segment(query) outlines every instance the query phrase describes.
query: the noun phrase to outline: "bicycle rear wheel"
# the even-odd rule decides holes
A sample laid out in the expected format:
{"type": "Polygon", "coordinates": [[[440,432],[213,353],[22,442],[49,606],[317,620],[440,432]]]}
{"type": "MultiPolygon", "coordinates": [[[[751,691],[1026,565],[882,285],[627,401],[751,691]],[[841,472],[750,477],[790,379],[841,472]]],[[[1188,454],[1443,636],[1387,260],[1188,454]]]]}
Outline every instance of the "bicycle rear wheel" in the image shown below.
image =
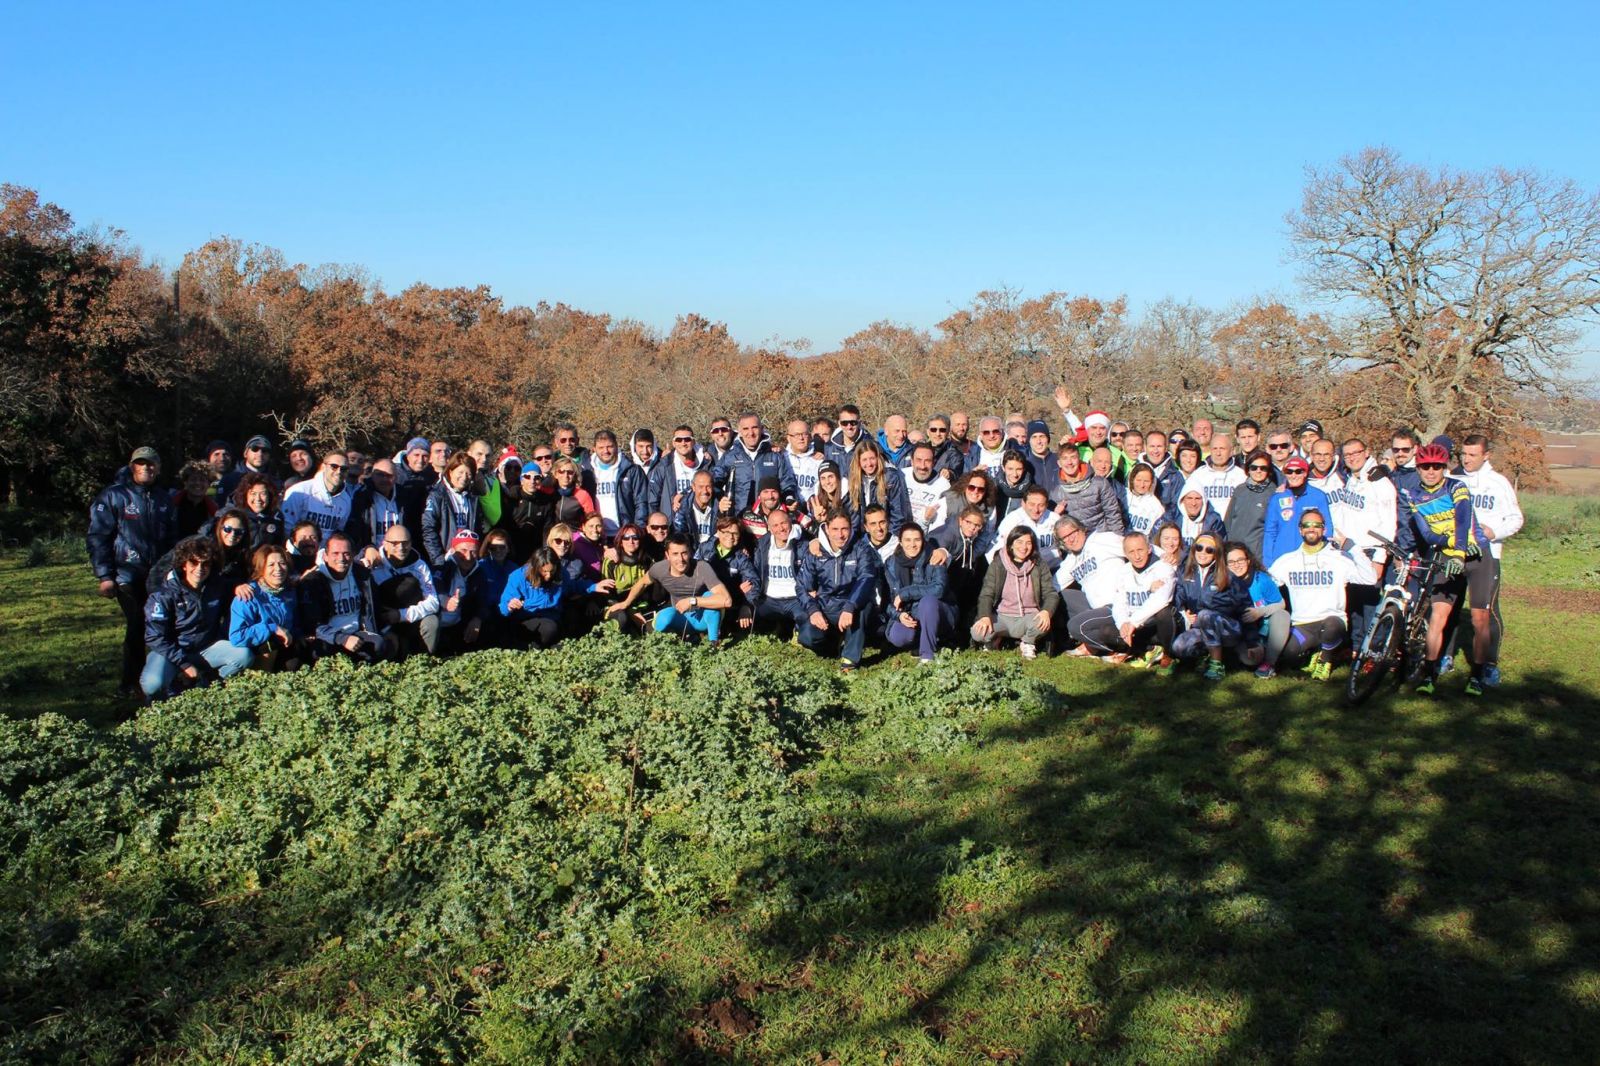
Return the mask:
{"type": "Polygon", "coordinates": [[[1346,690],[1347,704],[1357,705],[1369,698],[1383,679],[1396,664],[1399,657],[1400,645],[1404,638],[1404,616],[1398,604],[1390,603],[1384,606],[1375,620],[1364,645],[1352,662],[1346,690]]]}

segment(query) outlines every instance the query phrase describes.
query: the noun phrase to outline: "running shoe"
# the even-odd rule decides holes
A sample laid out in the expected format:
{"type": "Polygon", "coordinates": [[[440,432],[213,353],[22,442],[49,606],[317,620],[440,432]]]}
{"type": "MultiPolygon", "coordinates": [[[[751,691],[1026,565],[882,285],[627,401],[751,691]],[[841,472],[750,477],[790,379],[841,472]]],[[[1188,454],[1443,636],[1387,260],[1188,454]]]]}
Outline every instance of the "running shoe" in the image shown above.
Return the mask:
{"type": "Polygon", "coordinates": [[[1416,685],[1415,692],[1422,695],[1433,695],[1435,691],[1435,685],[1434,680],[1431,676],[1427,676],[1416,685]]]}
{"type": "Polygon", "coordinates": [[[1222,681],[1227,673],[1225,667],[1220,660],[1208,659],[1205,666],[1203,676],[1205,680],[1216,682],[1222,681]]]}
{"type": "Polygon", "coordinates": [[[1497,665],[1492,664],[1484,666],[1480,680],[1483,687],[1498,687],[1501,683],[1501,674],[1497,665]]]}
{"type": "Polygon", "coordinates": [[[1272,679],[1278,675],[1273,665],[1264,662],[1254,670],[1254,676],[1259,679],[1272,679]]]}
{"type": "Polygon", "coordinates": [[[1470,696],[1479,696],[1483,695],[1484,690],[1478,677],[1475,676],[1468,679],[1465,689],[1466,694],[1470,696]]]}
{"type": "Polygon", "coordinates": [[[1328,681],[1331,677],[1332,663],[1322,656],[1318,656],[1313,662],[1311,673],[1312,680],[1322,682],[1328,681]]]}
{"type": "Polygon", "coordinates": [[[1157,666],[1165,656],[1164,650],[1160,645],[1150,648],[1144,655],[1142,661],[1143,665],[1148,668],[1157,666]]]}
{"type": "Polygon", "coordinates": [[[1020,652],[1022,660],[1034,660],[1037,655],[1036,646],[1025,642],[1020,644],[1020,652]]]}
{"type": "Polygon", "coordinates": [[[1158,676],[1167,677],[1172,676],[1177,660],[1164,656],[1151,668],[1158,676]]]}

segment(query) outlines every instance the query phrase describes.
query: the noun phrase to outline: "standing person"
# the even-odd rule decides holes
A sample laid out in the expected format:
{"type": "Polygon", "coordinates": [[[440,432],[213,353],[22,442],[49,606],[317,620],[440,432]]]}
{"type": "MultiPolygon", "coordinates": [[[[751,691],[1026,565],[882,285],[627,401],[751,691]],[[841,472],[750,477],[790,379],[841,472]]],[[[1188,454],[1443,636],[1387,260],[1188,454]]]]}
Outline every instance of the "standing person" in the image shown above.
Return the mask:
{"type": "Polygon", "coordinates": [[[566,458],[571,460],[581,468],[586,464],[590,451],[579,443],[579,436],[576,426],[569,422],[558,422],[552,428],[552,447],[558,458],[566,458]]]}
{"type": "Polygon", "coordinates": [[[1491,466],[1492,442],[1484,434],[1471,434],[1464,439],[1461,450],[1462,473],[1458,477],[1471,493],[1475,521],[1488,544],[1492,575],[1487,581],[1481,580],[1476,596],[1469,594],[1472,623],[1474,631],[1473,660],[1480,668],[1479,676],[1480,686],[1494,687],[1500,684],[1499,653],[1503,627],[1499,598],[1503,543],[1522,528],[1524,520],[1515,489],[1509,480],[1491,466]]]}
{"type": "Polygon", "coordinates": [[[852,404],[845,404],[838,409],[837,426],[825,446],[826,457],[839,465],[841,471],[850,467],[854,450],[861,440],[867,439],[864,432],[859,408],[852,404]]]}
{"type": "Polygon", "coordinates": [[[279,498],[276,483],[269,475],[252,471],[240,478],[235,485],[231,499],[232,505],[243,513],[250,526],[249,546],[252,550],[270,544],[284,546],[286,527],[279,509],[279,498]]]}
{"type": "Polygon", "coordinates": [[[659,587],[666,596],[666,605],[656,613],[653,626],[656,632],[677,631],[687,639],[692,632],[703,635],[708,645],[717,646],[720,640],[723,612],[732,605],[732,597],[707,562],[692,559],[689,545],[685,537],[675,534],[668,539],[666,559],[652,566],[644,578],[633,586],[627,597],[607,608],[607,614],[626,613],[643,592],[659,587]]]}
{"type": "Polygon", "coordinates": [[[1253,556],[1259,558],[1262,550],[1267,510],[1276,489],[1272,461],[1265,451],[1255,450],[1246,454],[1243,462],[1246,480],[1234,488],[1225,523],[1227,539],[1246,545],[1253,556]]]}
{"type": "Polygon", "coordinates": [[[992,650],[1003,636],[1019,640],[1021,658],[1029,661],[1037,656],[1037,642],[1051,631],[1052,619],[1059,604],[1059,596],[1049,570],[1038,558],[1036,538],[1031,528],[1020,526],[1008,532],[1004,543],[989,567],[979,594],[975,619],[970,630],[971,640],[983,650],[992,650]]]}
{"type": "Polygon", "coordinates": [[[585,466],[594,486],[593,494],[597,509],[604,522],[605,536],[612,537],[623,524],[637,524],[650,509],[646,506],[641,513],[635,513],[646,494],[646,476],[626,455],[619,455],[617,439],[612,431],[605,429],[596,432],[592,440],[592,450],[585,466]]]}
{"type": "Polygon", "coordinates": [[[1298,449],[1296,454],[1310,462],[1312,455],[1312,450],[1316,441],[1323,438],[1324,430],[1321,422],[1315,419],[1308,419],[1301,424],[1297,430],[1298,444],[1298,449]]]}
{"type": "Polygon", "coordinates": [[[1239,645],[1243,636],[1244,614],[1253,607],[1248,587],[1233,580],[1222,558],[1221,538],[1214,533],[1203,533],[1194,541],[1175,590],[1175,605],[1189,627],[1174,638],[1171,654],[1182,661],[1206,655],[1204,678],[1217,683],[1227,676],[1222,657],[1224,648],[1239,645]]]}
{"type": "Polygon", "coordinates": [[[802,551],[798,538],[793,536],[793,525],[787,512],[778,509],[769,516],[766,535],[757,544],[752,562],[758,580],[751,597],[754,603],[753,624],[757,629],[768,629],[781,639],[788,639],[802,618],[797,582],[798,552],[802,551]]]}
{"type": "Polygon", "coordinates": [[[217,512],[218,499],[211,494],[215,484],[213,467],[205,461],[193,460],[184,465],[179,474],[180,487],[172,493],[172,499],[177,525],[177,533],[180,538],[194,535],[208,526],[217,512]]]}
{"type": "Polygon", "coordinates": [[[801,530],[809,534],[820,529],[829,515],[836,511],[848,511],[847,486],[840,467],[830,458],[819,464],[817,478],[817,489],[809,501],[807,509],[799,515],[801,530]]]}
{"type": "Polygon", "coordinates": [[[381,544],[387,531],[394,526],[403,524],[402,508],[396,490],[396,471],[393,461],[387,458],[379,458],[374,463],[366,481],[353,495],[347,530],[351,535],[357,552],[381,544]]]}
{"type": "Polygon", "coordinates": [[[1331,547],[1325,540],[1326,518],[1317,508],[1308,508],[1302,513],[1298,527],[1303,541],[1299,549],[1282,554],[1268,569],[1272,578],[1289,592],[1291,636],[1283,652],[1291,659],[1306,659],[1305,668],[1314,680],[1325,681],[1331,676],[1331,657],[1345,642],[1349,630],[1345,610],[1347,585],[1373,583],[1374,574],[1367,562],[1331,547]]]}
{"type": "Polygon", "coordinates": [[[734,429],[727,418],[717,417],[712,420],[709,426],[708,441],[703,452],[713,470],[734,443],[734,429]]]}
{"type": "Polygon", "coordinates": [[[1349,438],[1341,447],[1344,468],[1348,475],[1331,498],[1330,522],[1339,532],[1337,546],[1367,560],[1372,567],[1374,583],[1349,586],[1347,608],[1353,648],[1361,648],[1380,603],[1389,554],[1376,537],[1393,542],[1397,535],[1397,493],[1392,479],[1375,475],[1377,465],[1364,442],[1357,438],[1349,438]]]}
{"type": "Polygon", "coordinates": [[[1308,459],[1311,468],[1308,480],[1309,484],[1323,491],[1331,501],[1343,486],[1345,480],[1338,467],[1338,459],[1334,442],[1323,437],[1311,443],[1308,459]]]}
{"type": "Polygon", "coordinates": [[[1211,438],[1211,444],[1207,459],[1192,475],[1197,480],[1207,501],[1225,523],[1234,491],[1248,480],[1246,471],[1233,461],[1233,439],[1226,433],[1214,433],[1211,438]]]}
{"type": "Polygon", "coordinates": [[[269,670],[281,665],[286,669],[297,668],[299,640],[296,624],[297,593],[289,581],[289,564],[284,548],[276,543],[256,547],[251,555],[252,595],[246,599],[235,598],[232,602],[229,630],[229,643],[250,652],[252,667],[269,670]]]}
{"type": "Polygon", "coordinates": [[[303,521],[310,521],[317,525],[325,543],[329,533],[346,530],[352,507],[352,496],[345,491],[346,455],[341,451],[330,451],[323,458],[315,477],[300,481],[286,490],[281,506],[285,524],[292,528],[303,521]]]}
{"type": "MultiPolygon", "coordinates": [[[[609,581],[593,582],[565,571],[561,561],[549,547],[535,550],[525,566],[513,572],[508,579],[499,604],[500,614],[512,625],[521,627],[526,641],[540,650],[551,648],[571,628],[566,617],[575,597],[611,592],[615,586],[609,581]]],[[[557,527],[550,532],[553,540],[563,527],[557,527]]]]}
{"type": "Polygon", "coordinates": [[[934,449],[933,469],[935,474],[943,478],[947,487],[966,471],[966,441],[954,441],[951,431],[952,418],[938,413],[926,422],[926,439],[934,449]]]}
{"type": "Polygon", "coordinates": [[[313,653],[318,658],[330,655],[346,655],[363,663],[394,656],[398,642],[379,629],[371,573],[365,565],[354,558],[349,534],[337,530],[326,538],[320,561],[299,583],[300,604],[305,613],[303,631],[310,635],[313,653]]]}
{"type": "Polygon", "coordinates": [[[750,508],[755,500],[760,482],[771,476],[779,481],[781,499],[795,498],[796,493],[795,476],[781,453],[773,451],[768,441],[763,438],[763,428],[759,417],[753,413],[747,412],[740,415],[738,421],[738,440],[718,462],[715,472],[722,496],[729,501],[729,509],[737,515],[750,508]]]}
{"type": "Polygon", "coordinates": [[[312,478],[315,468],[314,450],[307,441],[298,438],[290,442],[285,454],[289,470],[282,482],[282,487],[285,491],[297,484],[312,478]]]}
{"type": "Polygon", "coordinates": [[[675,515],[688,495],[693,480],[698,471],[710,469],[710,457],[699,451],[693,431],[687,424],[681,424],[674,429],[671,439],[671,450],[656,466],[651,476],[649,491],[653,508],[669,515],[675,515]]]}
{"type": "Polygon", "coordinates": [[[1051,444],[1051,436],[1048,423],[1041,419],[1034,419],[1027,424],[1027,441],[1023,457],[1029,462],[1031,480],[1045,486],[1056,463],[1051,444]]]}
{"type": "Polygon", "coordinates": [[[992,530],[996,528],[1000,518],[997,505],[999,495],[997,487],[985,468],[978,467],[970,470],[958,477],[947,494],[946,510],[948,514],[958,515],[969,508],[977,509],[982,513],[986,527],[992,530]]]}
{"type": "MultiPolygon", "coordinates": [[[[1331,502],[1325,493],[1309,485],[1309,462],[1303,458],[1294,455],[1283,465],[1284,487],[1273,494],[1268,504],[1263,535],[1262,562],[1269,570],[1279,557],[1297,549],[1301,542],[1298,532],[1299,520],[1306,510],[1315,508],[1323,517],[1331,513],[1331,502]]],[[[1329,527],[1326,536],[1333,537],[1335,531],[1329,527]]]]}
{"type": "Polygon", "coordinates": [[[266,476],[277,489],[277,480],[271,471],[272,451],[271,442],[265,436],[257,435],[250,438],[244,446],[242,458],[233,470],[223,476],[218,485],[218,493],[221,498],[231,497],[242,479],[251,473],[266,476]]]}
{"type": "Polygon", "coordinates": [[[1162,430],[1152,430],[1145,434],[1145,461],[1151,466],[1155,476],[1158,496],[1169,509],[1176,503],[1178,494],[1182,490],[1185,478],[1168,453],[1168,437],[1162,430]]]}
{"type": "Polygon", "coordinates": [[[422,517],[421,545],[428,564],[437,569],[446,563],[451,541],[458,530],[467,529],[481,537],[487,527],[481,508],[481,501],[470,488],[476,476],[476,464],[468,452],[458,452],[449,457],[440,480],[429,493],[422,517]]]}
{"type": "Polygon", "coordinates": [[[794,477],[794,502],[802,508],[806,507],[816,492],[818,470],[827,457],[814,447],[810,429],[804,419],[793,419],[786,426],[786,445],[782,455],[794,477]]]}
{"type": "Polygon", "coordinates": [[[964,411],[953,411],[948,419],[950,446],[961,456],[962,468],[953,470],[952,479],[970,469],[978,448],[977,442],[970,436],[971,428],[970,415],[964,411]]]}
{"type": "Polygon", "coordinates": [[[1290,432],[1280,428],[1274,428],[1268,431],[1266,449],[1275,467],[1273,482],[1276,486],[1284,483],[1283,471],[1288,460],[1294,457],[1294,445],[1290,432]]]}
{"type": "Polygon", "coordinates": [[[877,435],[877,442],[885,460],[889,465],[896,468],[905,466],[909,458],[910,443],[908,422],[904,414],[891,414],[885,419],[882,427],[877,435]]]}
{"type": "Polygon", "coordinates": [[[1261,428],[1258,422],[1250,418],[1244,418],[1235,423],[1234,430],[1234,445],[1239,455],[1246,456],[1257,450],[1261,442],[1261,428]]]}
{"type": "Polygon", "coordinates": [[[885,563],[885,575],[888,588],[887,619],[885,638],[890,645],[901,649],[917,644],[919,663],[931,663],[956,622],[957,610],[946,600],[947,582],[947,567],[932,563],[933,551],[921,527],[914,524],[902,531],[897,549],[885,563]]]}
{"type": "Polygon", "coordinates": [[[901,471],[889,464],[874,441],[866,439],[858,443],[852,455],[849,479],[849,508],[859,530],[867,508],[878,504],[886,509],[891,534],[898,534],[910,520],[910,507],[908,494],[901,471]]]}
{"type": "Polygon", "coordinates": [[[803,614],[799,635],[801,644],[820,654],[838,634],[840,667],[848,672],[859,664],[868,631],[873,628],[874,601],[881,574],[881,560],[862,535],[856,535],[849,515],[835,511],[824,524],[820,553],[798,552],[797,590],[803,614]]]}
{"type": "MultiPolygon", "coordinates": [[[[1001,474],[996,483],[997,517],[1001,522],[1020,508],[1029,489],[1036,486],[1031,478],[1031,468],[1026,459],[1019,451],[1010,450],[1001,464],[1001,474]]],[[[1041,492],[1046,490],[1040,485],[1041,492]]]]}
{"type": "Polygon", "coordinates": [[[997,483],[1004,479],[1003,464],[1005,457],[1013,450],[1008,447],[1003,434],[1003,420],[997,416],[990,415],[982,418],[979,423],[979,437],[968,463],[969,470],[980,468],[986,471],[990,478],[997,483]]]}
{"type": "Polygon", "coordinates": [[[145,609],[150,568],[176,543],[176,515],[169,495],[154,487],[160,471],[160,458],[155,449],[144,445],[133,452],[128,464],[96,498],[90,510],[86,546],[100,595],[116,601],[126,621],[118,696],[135,696],[146,659],[145,634],[145,609]]]}
{"type": "Polygon", "coordinates": [[[236,646],[227,639],[226,606],[231,589],[210,580],[217,550],[211,541],[197,536],[180,541],[173,551],[173,571],[151,594],[145,606],[145,643],[149,649],[139,683],[146,698],[152,702],[165,698],[179,677],[187,683],[204,685],[213,679],[226,679],[248,667],[252,659],[252,650],[236,646]]]}
{"type": "Polygon", "coordinates": [[[935,471],[937,449],[927,441],[915,445],[910,449],[909,466],[904,480],[912,523],[931,534],[945,524],[947,514],[946,498],[950,483],[935,471]]]}
{"type": "Polygon", "coordinates": [[[1207,456],[1214,438],[1214,426],[1211,420],[1202,416],[1195,419],[1191,425],[1191,437],[1200,448],[1203,456],[1207,456]]]}
{"type": "MultiPolygon", "coordinates": [[[[440,653],[440,601],[434,581],[434,572],[428,561],[414,550],[410,533],[401,525],[386,530],[381,552],[371,568],[377,620],[391,639],[398,642],[399,650],[407,654],[419,649],[434,657],[440,653]]],[[[452,545],[460,533],[472,532],[471,545],[476,546],[477,534],[465,527],[451,533],[452,545]]],[[[461,459],[471,460],[466,452],[451,457],[451,462],[461,459]]],[[[450,565],[448,557],[442,554],[440,570],[450,565]]]]}
{"type": "MultiPolygon", "coordinates": [[[[430,443],[426,438],[418,437],[408,441],[400,457],[395,480],[395,497],[401,513],[401,520],[411,532],[414,540],[420,540],[422,533],[421,519],[430,492],[438,479],[438,474],[429,463],[430,443]]],[[[380,543],[382,538],[374,538],[373,544],[380,543]]]]}

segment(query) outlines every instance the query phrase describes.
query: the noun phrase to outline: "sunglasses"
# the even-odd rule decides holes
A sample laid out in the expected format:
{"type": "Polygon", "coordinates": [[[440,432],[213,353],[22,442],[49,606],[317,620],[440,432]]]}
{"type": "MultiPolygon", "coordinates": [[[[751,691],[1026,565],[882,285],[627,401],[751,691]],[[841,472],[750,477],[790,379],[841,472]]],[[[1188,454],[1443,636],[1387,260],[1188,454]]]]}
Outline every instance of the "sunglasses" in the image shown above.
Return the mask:
{"type": "Polygon", "coordinates": [[[673,438],[673,443],[693,443],[694,438],[691,436],[677,436],[673,438]]]}
{"type": "Polygon", "coordinates": [[[525,473],[521,475],[521,480],[530,481],[536,480],[539,475],[536,473],[525,473]]]}
{"type": "Polygon", "coordinates": [[[1124,431],[1112,431],[1109,435],[1111,439],[1118,440],[1123,439],[1126,435],[1124,431]]]}
{"type": "Polygon", "coordinates": [[[1196,544],[1192,550],[1197,554],[1215,555],[1216,549],[1210,546],[1196,544]]]}
{"type": "Polygon", "coordinates": [[[223,534],[228,535],[242,536],[246,532],[243,528],[235,526],[226,526],[221,529],[223,534]]]}
{"type": "Polygon", "coordinates": [[[1325,528],[1324,524],[1320,523],[1302,523],[1299,528],[1302,530],[1321,530],[1325,528]]]}
{"type": "Polygon", "coordinates": [[[1252,472],[1270,472],[1271,468],[1271,464],[1251,464],[1247,469],[1252,472]]]}
{"type": "Polygon", "coordinates": [[[1413,446],[1394,446],[1392,450],[1397,453],[1403,453],[1408,454],[1415,450],[1413,446]]]}
{"type": "Polygon", "coordinates": [[[724,426],[722,427],[714,427],[709,431],[713,434],[718,434],[731,433],[733,428],[724,426]]]}
{"type": "Polygon", "coordinates": [[[1291,444],[1287,443],[1269,443],[1267,446],[1269,450],[1277,451],[1284,450],[1288,450],[1291,448],[1291,444]]]}
{"type": "Polygon", "coordinates": [[[551,538],[550,544],[570,544],[571,542],[570,538],[551,538]]]}
{"type": "Polygon", "coordinates": [[[935,426],[929,426],[926,431],[930,434],[945,434],[949,432],[948,428],[935,426]]]}
{"type": "Polygon", "coordinates": [[[346,469],[346,464],[338,464],[326,463],[323,468],[337,472],[341,472],[346,469]]]}
{"type": "Polygon", "coordinates": [[[552,460],[555,458],[554,453],[545,453],[541,454],[534,454],[531,458],[536,462],[544,462],[552,460]]]}
{"type": "Polygon", "coordinates": [[[633,533],[620,535],[618,539],[621,541],[636,541],[640,540],[639,534],[633,533]]]}
{"type": "Polygon", "coordinates": [[[249,452],[257,452],[271,450],[266,446],[261,446],[253,445],[247,447],[245,450],[249,452]]]}
{"type": "Polygon", "coordinates": [[[409,547],[411,543],[408,538],[405,540],[385,540],[387,545],[398,547],[409,547]]]}
{"type": "Polygon", "coordinates": [[[1308,471],[1298,468],[1293,469],[1289,469],[1285,471],[1286,476],[1307,476],[1308,471]]]}
{"type": "Polygon", "coordinates": [[[1440,463],[1419,463],[1417,465],[1418,469],[1423,470],[1433,469],[1434,470],[1442,470],[1446,468],[1446,464],[1440,463]]]}

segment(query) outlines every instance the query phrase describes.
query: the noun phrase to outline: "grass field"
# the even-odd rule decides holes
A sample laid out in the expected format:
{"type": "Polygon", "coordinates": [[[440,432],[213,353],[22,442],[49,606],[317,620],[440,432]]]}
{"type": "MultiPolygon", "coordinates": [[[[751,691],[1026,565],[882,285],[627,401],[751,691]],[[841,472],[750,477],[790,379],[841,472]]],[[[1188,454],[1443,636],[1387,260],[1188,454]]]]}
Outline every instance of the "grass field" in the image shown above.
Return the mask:
{"type": "MultiPolygon", "coordinates": [[[[573,982],[573,966],[644,982],[651,1007],[629,1020],[644,1061],[952,1062],[1595,1062],[1600,1042],[1600,620],[1594,609],[1600,504],[1558,496],[1528,499],[1529,526],[1507,555],[1506,685],[1481,701],[1465,698],[1457,672],[1431,701],[1402,694],[1347,712],[1334,686],[1237,676],[1211,687],[1188,675],[1166,679],[1074,659],[1041,660],[1029,669],[1061,694],[1053,713],[1021,721],[997,707],[980,719],[976,743],[942,756],[901,752],[866,730],[847,730],[801,770],[809,827],[753,862],[721,899],[593,950],[484,961],[508,975],[501,990],[461,978],[479,1056],[516,1062],[519,1031],[534,1022],[527,989],[573,982]]],[[[119,623],[113,604],[95,598],[81,562],[25,567],[15,558],[0,562],[0,694],[12,716],[52,711],[104,725],[135,712],[112,704],[119,623]]],[[[905,685],[913,669],[902,657],[868,668],[854,684],[905,685]]],[[[235,1000],[266,994],[292,978],[277,968],[229,988],[235,1000]]]]}

